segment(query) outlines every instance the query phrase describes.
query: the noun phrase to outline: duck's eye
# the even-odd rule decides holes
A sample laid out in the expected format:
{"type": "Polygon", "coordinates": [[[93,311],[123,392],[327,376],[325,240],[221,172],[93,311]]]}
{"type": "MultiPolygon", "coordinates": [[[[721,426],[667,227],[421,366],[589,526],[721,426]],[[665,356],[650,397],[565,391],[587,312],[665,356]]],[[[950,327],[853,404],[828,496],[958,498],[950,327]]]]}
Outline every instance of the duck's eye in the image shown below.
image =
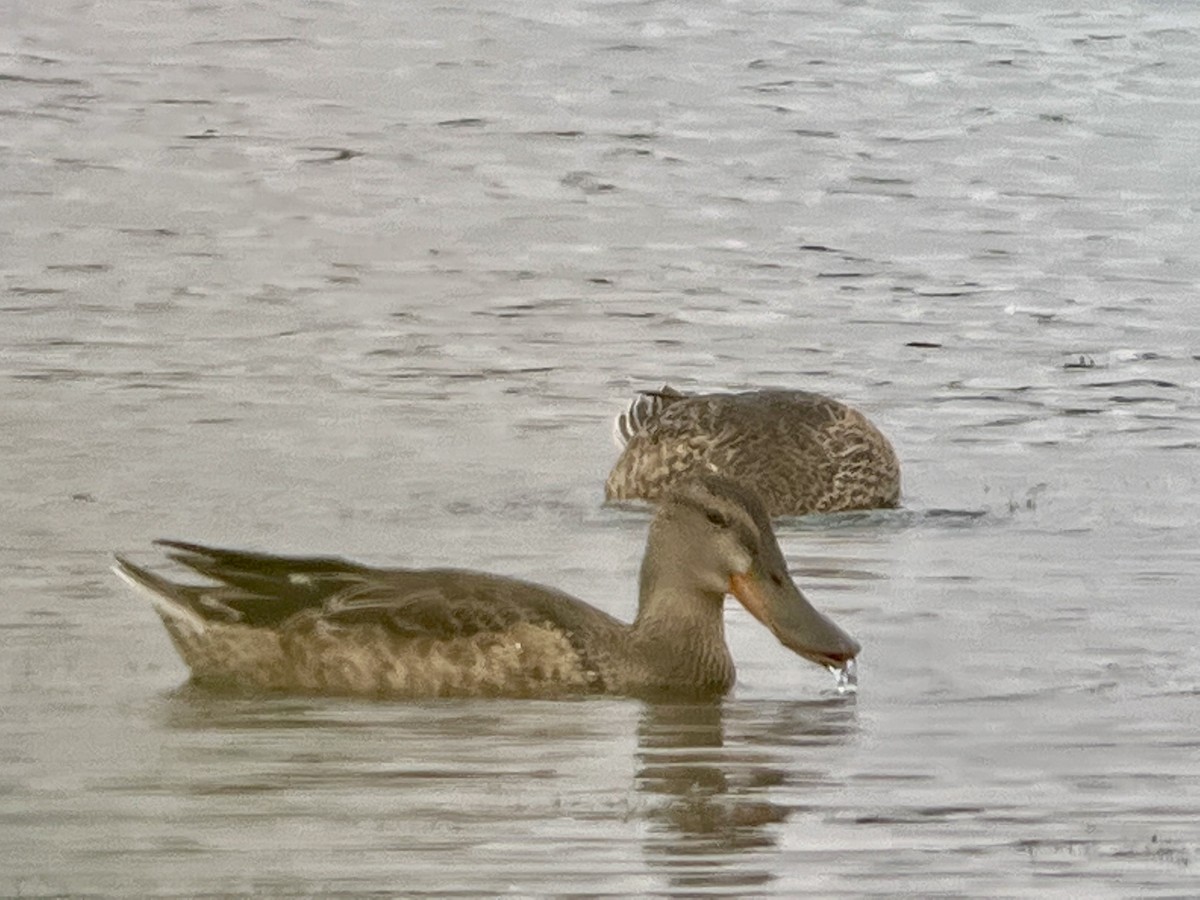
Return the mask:
{"type": "Polygon", "coordinates": [[[779,572],[773,572],[768,576],[773,584],[778,587],[782,587],[784,583],[784,578],[779,572]]]}
{"type": "Polygon", "coordinates": [[[726,528],[729,524],[728,519],[720,512],[710,510],[707,513],[707,518],[710,523],[720,528],[726,528]]]}

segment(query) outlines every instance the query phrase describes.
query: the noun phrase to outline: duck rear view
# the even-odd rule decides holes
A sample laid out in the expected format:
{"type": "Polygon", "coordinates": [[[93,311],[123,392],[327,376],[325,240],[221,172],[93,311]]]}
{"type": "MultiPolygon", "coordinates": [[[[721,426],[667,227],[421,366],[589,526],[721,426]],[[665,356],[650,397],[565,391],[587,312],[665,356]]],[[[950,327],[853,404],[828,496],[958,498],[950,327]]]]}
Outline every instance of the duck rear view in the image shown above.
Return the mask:
{"type": "Polygon", "coordinates": [[[668,387],[639,395],[616,421],[616,437],[624,449],[606,481],[606,500],[656,500],[683,481],[704,473],[715,473],[741,483],[757,494],[771,516],[895,507],[900,499],[900,466],[890,442],[862,413],[829,397],[804,391],[776,390],[688,395],[668,387]]]}
{"type": "Polygon", "coordinates": [[[631,625],[557,590],[508,577],[456,569],[379,569],[335,558],[303,558],[212,548],[184,542],[162,541],[172,559],[210,580],[206,585],[179,583],[117,556],[116,574],[149,596],[195,681],[247,690],[379,697],[484,696],[558,696],[590,693],[713,696],[728,692],[736,674],[724,636],[723,601],[730,592],[792,651],[827,668],[842,669],[858,654],[859,644],[809,604],[793,582],[763,508],[753,495],[726,480],[710,477],[690,481],[668,496],[653,518],[641,569],[637,615],[631,625]]]}

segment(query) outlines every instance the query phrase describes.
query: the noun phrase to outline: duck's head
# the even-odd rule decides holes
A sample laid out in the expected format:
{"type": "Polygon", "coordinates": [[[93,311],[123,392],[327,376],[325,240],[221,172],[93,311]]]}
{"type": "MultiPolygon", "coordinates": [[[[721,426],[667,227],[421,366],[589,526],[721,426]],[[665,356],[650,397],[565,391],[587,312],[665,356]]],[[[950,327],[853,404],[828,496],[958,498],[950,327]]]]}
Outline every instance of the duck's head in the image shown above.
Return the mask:
{"type": "Polygon", "coordinates": [[[649,581],[670,582],[675,590],[713,599],[719,605],[725,594],[733,594],[752,615],[764,624],[784,645],[806,659],[823,666],[840,668],[858,655],[861,646],[830,619],[812,607],[792,579],[762,503],[751,491],[718,476],[701,476],[682,485],[660,501],[651,529],[643,571],[643,604],[653,591],[649,581]]]}

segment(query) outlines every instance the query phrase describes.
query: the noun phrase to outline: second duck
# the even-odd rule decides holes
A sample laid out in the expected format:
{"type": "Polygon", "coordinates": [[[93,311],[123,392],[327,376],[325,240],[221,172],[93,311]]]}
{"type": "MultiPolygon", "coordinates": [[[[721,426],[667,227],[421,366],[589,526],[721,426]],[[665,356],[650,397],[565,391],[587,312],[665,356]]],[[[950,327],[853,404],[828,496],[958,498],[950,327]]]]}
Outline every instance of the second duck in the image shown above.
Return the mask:
{"type": "Polygon", "coordinates": [[[665,385],[661,390],[642,392],[616,421],[616,436],[624,449],[606,481],[606,500],[657,500],[677,484],[699,474],[717,474],[743,484],[758,494],[771,517],[895,507],[900,497],[900,465],[890,442],[868,418],[854,408],[824,395],[804,391],[769,389],[737,393],[686,394],[665,385]]]}

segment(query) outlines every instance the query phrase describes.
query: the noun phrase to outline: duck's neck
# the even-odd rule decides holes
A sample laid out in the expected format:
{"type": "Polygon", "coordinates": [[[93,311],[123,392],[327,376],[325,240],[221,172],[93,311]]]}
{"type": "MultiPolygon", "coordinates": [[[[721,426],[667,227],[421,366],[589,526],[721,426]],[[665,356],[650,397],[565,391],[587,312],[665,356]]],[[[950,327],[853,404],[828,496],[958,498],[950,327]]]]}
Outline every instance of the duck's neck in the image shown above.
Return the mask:
{"type": "Polygon", "coordinates": [[[735,670],[725,640],[723,609],[724,595],[700,590],[693,584],[644,564],[640,582],[639,608],[632,629],[635,642],[656,679],[665,687],[675,686],[722,692],[732,686],[735,670]]]}

